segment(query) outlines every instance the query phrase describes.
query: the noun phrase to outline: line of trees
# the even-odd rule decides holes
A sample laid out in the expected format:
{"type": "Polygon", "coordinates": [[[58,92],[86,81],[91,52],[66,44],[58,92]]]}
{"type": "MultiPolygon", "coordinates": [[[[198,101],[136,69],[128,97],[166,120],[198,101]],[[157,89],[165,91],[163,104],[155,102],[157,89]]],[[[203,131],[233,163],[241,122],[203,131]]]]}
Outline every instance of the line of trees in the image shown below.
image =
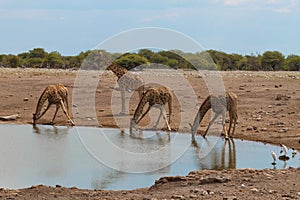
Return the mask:
{"type": "MultiPolygon", "coordinates": [[[[143,49],[135,53],[128,53],[124,54],[116,53],[111,53],[101,50],[101,52],[105,54],[107,58],[128,69],[131,69],[139,65],[147,63],[155,63],[159,67],[167,66],[176,69],[207,69],[230,70],[260,70],[273,71],[277,70],[300,71],[300,56],[296,55],[290,55],[286,57],[278,51],[267,51],[260,55],[251,55],[229,54],[221,51],[211,50],[198,53],[188,53],[177,50],[171,51],[161,51],[157,52],[147,49],[143,49]]],[[[98,50],[90,50],[82,52],[75,56],[62,56],[59,52],[55,51],[48,53],[42,48],[35,48],[26,52],[15,55],[10,54],[6,55],[4,54],[0,55],[0,67],[6,67],[15,68],[19,67],[26,68],[61,68],[65,69],[69,68],[76,69],[80,68],[84,62],[88,60],[84,65],[89,65],[89,69],[98,69],[101,59],[89,59],[93,54],[92,58],[96,58],[97,53],[95,54],[98,50]]]]}

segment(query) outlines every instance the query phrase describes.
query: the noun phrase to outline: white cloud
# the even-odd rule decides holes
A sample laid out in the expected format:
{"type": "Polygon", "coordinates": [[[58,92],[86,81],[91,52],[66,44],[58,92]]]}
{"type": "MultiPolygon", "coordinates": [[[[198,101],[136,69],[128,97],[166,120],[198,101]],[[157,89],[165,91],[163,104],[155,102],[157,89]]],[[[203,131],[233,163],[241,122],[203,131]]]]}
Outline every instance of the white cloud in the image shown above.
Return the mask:
{"type": "Polygon", "coordinates": [[[275,12],[280,13],[288,13],[292,12],[295,7],[296,9],[297,4],[296,0],[287,0],[289,1],[285,0],[286,1],[282,0],[268,0],[269,4],[273,4],[275,6],[271,9],[275,12]]]}
{"type": "Polygon", "coordinates": [[[274,12],[281,13],[289,13],[296,9],[298,7],[298,3],[297,0],[215,0],[212,2],[217,3],[223,3],[224,5],[231,6],[241,6],[243,5],[250,6],[253,8],[266,10],[270,10],[274,12]]]}
{"type": "Polygon", "coordinates": [[[291,11],[291,9],[286,7],[285,8],[283,7],[284,8],[279,8],[273,9],[274,12],[281,13],[290,13],[291,11]]]}
{"type": "Polygon", "coordinates": [[[250,0],[224,0],[224,4],[226,5],[230,5],[235,6],[245,3],[252,1],[250,0]]]}
{"type": "Polygon", "coordinates": [[[269,4],[278,4],[282,2],[282,0],[267,0],[266,3],[269,4]]]}

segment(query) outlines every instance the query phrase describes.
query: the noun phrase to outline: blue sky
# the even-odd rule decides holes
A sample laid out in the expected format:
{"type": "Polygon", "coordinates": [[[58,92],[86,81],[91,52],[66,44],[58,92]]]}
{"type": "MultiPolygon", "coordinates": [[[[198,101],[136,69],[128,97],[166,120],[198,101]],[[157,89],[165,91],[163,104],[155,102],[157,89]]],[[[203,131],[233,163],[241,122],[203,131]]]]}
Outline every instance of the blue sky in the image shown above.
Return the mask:
{"type": "Polygon", "coordinates": [[[57,51],[64,55],[77,55],[79,52],[94,48],[106,39],[121,32],[136,28],[153,27],[168,28],[182,33],[194,39],[205,49],[215,49],[229,53],[250,54],[262,53],[267,50],[278,50],[286,55],[293,54],[300,54],[300,0],[150,0],[129,0],[125,1],[119,0],[33,0],[0,0],[0,54],[15,54],[27,51],[36,47],[41,47],[48,51],[57,51]]]}

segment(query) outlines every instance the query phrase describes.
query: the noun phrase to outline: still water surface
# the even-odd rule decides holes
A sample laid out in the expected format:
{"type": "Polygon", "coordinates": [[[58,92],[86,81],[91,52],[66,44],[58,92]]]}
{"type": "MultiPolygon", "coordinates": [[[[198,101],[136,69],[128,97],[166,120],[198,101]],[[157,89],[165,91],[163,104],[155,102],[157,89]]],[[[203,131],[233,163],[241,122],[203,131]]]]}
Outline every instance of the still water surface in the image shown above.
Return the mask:
{"type": "Polygon", "coordinates": [[[290,151],[288,155],[291,159],[286,162],[278,160],[276,166],[271,165],[272,161],[271,151],[276,152],[278,157],[281,147],[255,142],[236,140],[226,141],[218,137],[209,136],[205,141],[202,137],[196,137],[197,145],[190,145],[190,134],[171,134],[170,138],[163,132],[144,131],[143,135],[138,135],[134,137],[130,137],[127,132],[122,132],[117,129],[108,129],[85,127],[41,126],[34,128],[30,125],[0,125],[0,187],[17,189],[39,184],[54,186],[58,184],[67,187],[74,187],[90,189],[110,189],[114,190],[125,189],[131,189],[151,186],[155,180],[163,176],[186,175],[192,170],[207,169],[252,168],[259,169],[276,167],[277,169],[300,166],[300,156],[298,152],[293,159],[290,151]]]}

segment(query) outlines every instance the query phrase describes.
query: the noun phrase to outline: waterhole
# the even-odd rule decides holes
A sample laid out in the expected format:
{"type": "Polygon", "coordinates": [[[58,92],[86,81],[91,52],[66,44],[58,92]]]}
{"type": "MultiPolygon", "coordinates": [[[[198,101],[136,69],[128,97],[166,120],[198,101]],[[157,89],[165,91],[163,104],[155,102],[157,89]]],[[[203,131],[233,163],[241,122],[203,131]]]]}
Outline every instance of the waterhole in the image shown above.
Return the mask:
{"type": "Polygon", "coordinates": [[[50,126],[40,125],[34,128],[30,125],[0,125],[0,187],[4,188],[17,189],[42,184],[52,186],[57,185],[87,189],[108,189],[113,190],[141,188],[153,185],[155,180],[163,176],[186,175],[191,171],[205,169],[226,169],[253,168],[257,169],[272,168],[300,167],[299,151],[294,157],[290,149],[287,155],[291,158],[287,161],[276,160],[276,165],[272,165],[273,159],[271,154],[273,150],[279,158],[281,147],[261,143],[235,139],[227,141],[219,137],[208,136],[205,140],[200,136],[196,138],[197,144],[191,144],[190,134],[171,133],[169,137],[166,132],[145,131],[132,137],[128,135],[128,131],[123,132],[117,129],[82,127],[76,127],[50,126]]]}

